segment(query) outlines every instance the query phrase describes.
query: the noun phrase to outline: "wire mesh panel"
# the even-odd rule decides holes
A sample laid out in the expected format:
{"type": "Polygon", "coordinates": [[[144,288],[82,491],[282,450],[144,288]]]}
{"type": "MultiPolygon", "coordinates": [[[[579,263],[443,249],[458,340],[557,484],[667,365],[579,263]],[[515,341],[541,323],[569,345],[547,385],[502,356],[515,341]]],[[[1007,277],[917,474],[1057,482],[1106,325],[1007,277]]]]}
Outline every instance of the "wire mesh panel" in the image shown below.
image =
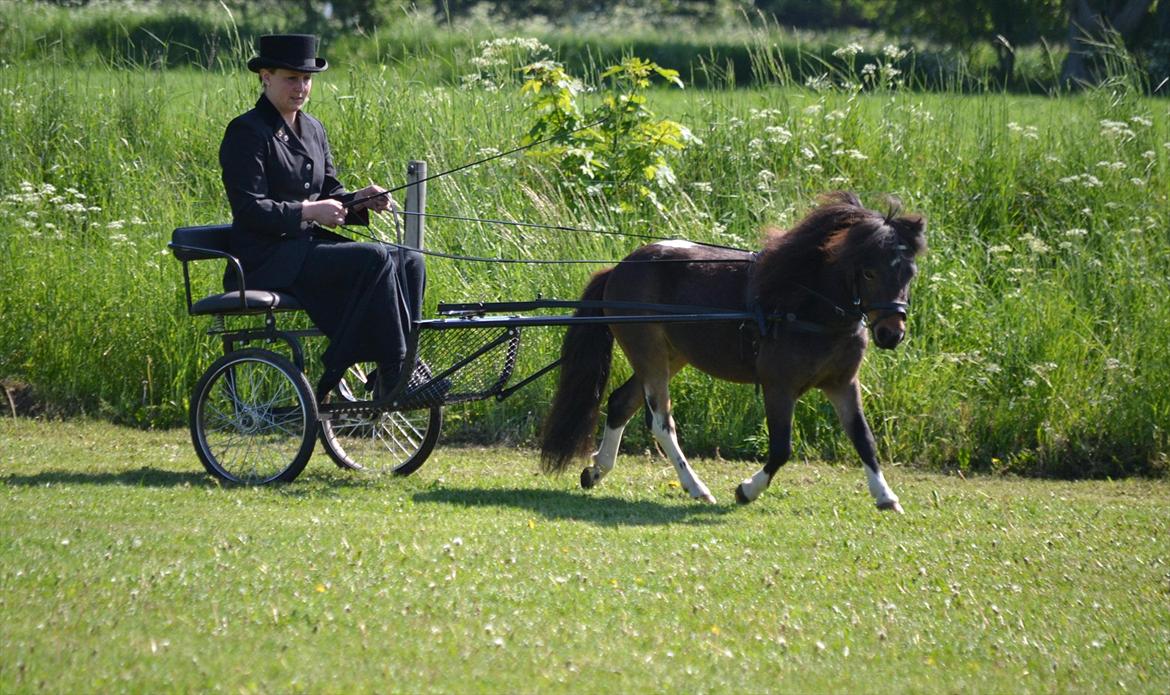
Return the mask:
{"type": "Polygon", "coordinates": [[[447,330],[423,328],[418,332],[417,365],[406,390],[408,400],[413,403],[438,404],[450,404],[484,399],[494,396],[506,386],[514,368],[520,344],[520,329],[515,327],[487,327],[465,326],[447,330]]]}

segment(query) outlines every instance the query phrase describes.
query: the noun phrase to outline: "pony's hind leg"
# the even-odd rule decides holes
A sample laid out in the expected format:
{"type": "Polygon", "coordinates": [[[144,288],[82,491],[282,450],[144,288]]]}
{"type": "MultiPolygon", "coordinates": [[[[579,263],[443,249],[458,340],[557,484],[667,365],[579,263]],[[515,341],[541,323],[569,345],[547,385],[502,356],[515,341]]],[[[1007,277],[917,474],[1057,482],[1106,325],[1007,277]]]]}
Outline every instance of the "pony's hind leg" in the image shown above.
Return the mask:
{"type": "Polygon", "coordinates": [[[671,414],[668,385],[669,377],[651,380],[647,379],[645,385],[646,402],[651,414],[651,428],[654,436],[673,464],[683,489],[696,499],[713,504],[716,500],[702,480],[696,475],[682,452],[677,439],[675,424],[671,414]]]}
{"type": "Polygon", "coordinates": [[[614,467],[624,429],[642,402],[642,383],[635,375],[629,379],[611,394],[607,406],[607,414],[602,439],[598,449],[592,456],[592,464],[582,471],[580,482],[582,487],[586,489],[592,488],[604,478],[614,467]]]}

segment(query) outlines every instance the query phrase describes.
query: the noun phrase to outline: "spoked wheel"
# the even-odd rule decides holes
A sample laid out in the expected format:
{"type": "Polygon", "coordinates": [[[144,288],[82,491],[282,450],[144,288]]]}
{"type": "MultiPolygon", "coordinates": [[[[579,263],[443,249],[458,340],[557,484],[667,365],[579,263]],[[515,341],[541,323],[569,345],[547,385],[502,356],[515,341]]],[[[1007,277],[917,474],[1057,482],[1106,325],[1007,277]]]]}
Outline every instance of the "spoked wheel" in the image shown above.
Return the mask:
{"type": "MultiPolygon", "coordinates": [[[[364,413],[338,413],[321,422],[320,439],[327,453],[339,467],[351,470],[408,475],[420,468],[432,451],[438,439],[442,423],[442,407],[437,405],[413,410],[364,413]]],[[[365,400],[364,387],[367,375],[366,365],[359,364],[351,367],[339,385],[330,395],[331,400],[355,401],[365,400]]]]}
{"type": "Polygon", "coordinates": [[[200,379],[195,388],[190,417],[192,439],[198,456],[209,473],[225,481],[254,485],[293,480],[304,468],[312,453],[318,425],[318,413],[312,390],[304,374],[287,359],[268,350],[252,348],[233,352],[217,360],[200,379]]]}

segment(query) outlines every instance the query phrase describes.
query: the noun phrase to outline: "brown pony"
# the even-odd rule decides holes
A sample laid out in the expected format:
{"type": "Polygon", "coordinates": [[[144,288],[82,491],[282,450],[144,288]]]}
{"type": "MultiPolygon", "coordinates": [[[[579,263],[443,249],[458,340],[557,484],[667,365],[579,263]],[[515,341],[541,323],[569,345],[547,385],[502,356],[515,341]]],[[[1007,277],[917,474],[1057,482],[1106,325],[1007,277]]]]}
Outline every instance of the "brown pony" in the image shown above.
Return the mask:
{"type": "MultiPolygon", "coordinates": [[[[580,324],[571,326],[564,337],[559,385],[542,435],[542,459],[546,471],[564,471],[575,457],[589,453],[610,368],[615,337],[633,367],[633,376],[610,394],[603,437],[581,479],[582,488],[592,488],[613,468],[624,428],[644,400],[654,436],[674,464],[682,486],[693,498],[714,503],[714,497],[688,464],[677,443],[668,389],[669,380],[687,363],[719,379],[761,386],[769,431],[769,457],[762,469],[736,487],[737,502],[755,501],[791,454],[791,430],[795,401],[811,387],[826,393],[865,466],[869,488],[879,509],[902,512],[899,501],[880,472],[873,435],[863,415],[857,374],[868,342],[867,324],[879,348],[894,349],[905,337],[910,283],[916,272],[914,258],[925,249],[925,224],[921,216],[900,216],[897,205],[886,215],[864,208],[855,194],[835,191],[788,232],[771,231],[761,252],[751,253],[676,240],[642,246],[617,265],[594,274],[581,299],[685,306],[751,312],[757,319],[743,322],[580,324]]],[[[619,310],[579,309],[577,315],[632,314],[627,304],[619,310]]]]}

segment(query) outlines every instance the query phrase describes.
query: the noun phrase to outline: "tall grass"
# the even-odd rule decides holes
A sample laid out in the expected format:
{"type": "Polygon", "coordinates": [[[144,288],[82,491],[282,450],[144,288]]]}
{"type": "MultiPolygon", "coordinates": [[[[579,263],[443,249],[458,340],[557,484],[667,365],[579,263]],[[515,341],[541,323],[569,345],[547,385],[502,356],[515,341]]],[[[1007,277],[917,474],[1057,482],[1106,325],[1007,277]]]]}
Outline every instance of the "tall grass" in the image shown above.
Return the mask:
{"type": "MultiPolygon", "coordinates": [[[[691,126],[703,141],[677,162],[678,186],[658,194],[663,207],[625,215],[518,156],[431,182],[430,212],[613,228],[755,247],[763,226],[791,224],[826,189],[851,188],[876,207],[888,191],[928,217],[930,250],[915,288],[910,341],[895,353],[872,352],[862,374],[868,411],[885,459],[908,464],[1064,475],[1159,473],[1166,471],[1170,414],[1170,310],[1163,299],[1170,268],[1170,125],[1168,102],[1147,99],[1121,80],[1093,93],[1044,99],[1001,94],[917,93],[878,83],[864,93],[828,84],[842,77],[861,82],[862,56],[854,73],[835,75],[817,91],[792,84],[763,89],[661,92],[651,95],[656,109],[691,126]]],[[[45,401],[149,427],[182,424],[191,386],[217,350],[202,321],[186,317],[180,267],[164,250],[171,228],[228,220],[215,157],[224,124],[255,101],[255,77],[245,71],[95,67],[32,61],[0,67],[0,304],[0,375],[28,381],[45,401]]],[[[327,125],[342,178],[354,188],[369,181],[400,184],[408,159],[425,159],[435,172],[515,145],[530,122],[515,88],[486,91],[452,87],[408,62],[339,64],[317,81],[310,110],[327,125]]],[[[674,386],[676,414],[685,448],[737,456],[761,456],[767,446],[759,400],[753,391],[686,371],[674,386]]],[[[443,251],[483,256],[616,259],[634,248],[635,241],[430,220],[428,245],[443,251]]],[[[574,297],[592,269],[483,265],[432,260],[428,301],[574,297]]],[[[545,410],[552,384],[547,378],[501,404],[452,411],[448,436],[529,441],[545,410]]],[[[825,402],[814,395],[797,410],[797,456],[852,456],[825,402]]],[[[553,329],[525,334],[521,369],[534,369],[556,355],[560,334],[553,329]]],[[[219,269],[208,267],[195,276],[204,292],[216,287],[219,269]]],[[[457,51],[449,58],[456,74],[473,71],[457,51]]],[[[649,446],[645,433],[631,432],[630,447],[649,446]]]]}

